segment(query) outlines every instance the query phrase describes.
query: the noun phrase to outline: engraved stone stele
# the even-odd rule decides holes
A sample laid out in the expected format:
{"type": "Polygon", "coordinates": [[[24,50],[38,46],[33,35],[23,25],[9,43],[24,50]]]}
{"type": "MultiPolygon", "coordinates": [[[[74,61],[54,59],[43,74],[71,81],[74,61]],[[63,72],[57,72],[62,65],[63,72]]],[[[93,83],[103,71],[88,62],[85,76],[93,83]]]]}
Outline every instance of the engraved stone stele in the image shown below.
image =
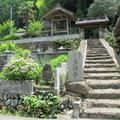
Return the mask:
{"type": "Polygon", "coordinates": [[[83,64],[83,58],[81,53],[76,51],[71,51],[70,53],[69,51],[68,58],[69,58],[68,63],[68,81],[70,82],[74,82],[83,81],[84,77],[83,64]]]}
{"type": "Polygon", "coordinates": [[[12,81],[8,80],[10,81],[0,80],[0,94],[15,94],[26,95],[30,95],[34,94],[33,89],[33,81],[14,81],[10,80],[12,81]]]}

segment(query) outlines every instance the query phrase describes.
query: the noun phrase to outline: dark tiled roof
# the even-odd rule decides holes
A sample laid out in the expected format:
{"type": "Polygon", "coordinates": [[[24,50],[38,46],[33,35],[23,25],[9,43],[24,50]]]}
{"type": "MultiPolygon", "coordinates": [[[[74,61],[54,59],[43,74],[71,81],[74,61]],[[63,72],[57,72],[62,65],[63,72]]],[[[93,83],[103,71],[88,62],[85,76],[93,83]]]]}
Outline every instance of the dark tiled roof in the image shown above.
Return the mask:
{"type": "Polygon", "coordinates": [[[108,17],[103,17],[99,18],[95,18],[85,19],[81,19],[76,21],[76,25],[80,25],[93,24],[100,23],[109,22],[109,21],[108,17]]]}

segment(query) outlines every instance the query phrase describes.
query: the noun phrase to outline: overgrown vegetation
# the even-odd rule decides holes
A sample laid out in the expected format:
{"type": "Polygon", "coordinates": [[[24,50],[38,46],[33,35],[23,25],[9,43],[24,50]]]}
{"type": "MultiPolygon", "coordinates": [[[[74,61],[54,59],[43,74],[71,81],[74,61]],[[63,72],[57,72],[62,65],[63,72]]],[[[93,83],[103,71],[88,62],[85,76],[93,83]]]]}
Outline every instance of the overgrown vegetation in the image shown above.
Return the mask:
{"type": "Polygon", "coordinates": [[[18,57],[20,58],[14,57],[13,57],[3,70],[2,73],[3,77],[4,75],[5,80],[16,80],[20,81],[31,80],[38,80],[39,78],[39,65],[32,60],[33,59],[26,57],[28,58],[18,57]]]}
{"type": "Polygon", "coordinates": [[[61,109],[61,99],[58,97],[50,93],[43,93],[45,92],[41,93],[41,95],[37,96],[33,95],[31,96],[27,96],[23,98],[22,103],[21,105],[16,108],[16,111],[13,111],[13,110],[9,108],[9,106],[4,107],[1,111],[0,109],[0,113],[10,115],[14,115],[28,117],[44,118],[49,118],[54,119],[52,118],[57,118],[57,114],[60,113],[61,109]]]}
{"type": "Polygon", "coordinates": [[[43,23],[39,21],[30,21],[28,27],[27,32],[27,36],[31,37],[35,37],[40,36],[41,32],[41,31],[43,28],[43,23]]]}
{"type": "MultiPolygon", "coordinates": [[[[4,22],[1,24],[0,25],[0,37],[3,37],[10,34],[10,30],[11,24],[9,19],[8,21],[4,22]]],[[[14,34],[16,32],[16,28],[13,20],[12,25],[12,30],[14,34]]]]}
{"type": "Polygon", "coordinates": [[[2,38],[1,40],[6,41],[13,40],[17,40],[22,38],[14,34],[9,34],[11,35],[8,35],[2,38]]]}
{"type": "Polygon", "coordinates": [[[116,39],[113,32],[112,32],[108,34],[105,39],[106,39],[106,40],[109,44],[111,47],[116,48],[117,46],[116,39]]]}
{"type": "Polygon", "coordinates": [[[8,43],[1,44],[0,47],[0,54],[3,54],[5,52],[10,52],[16,55],[17,56],[23,57],[31,55],[31,52],[30,51],[19,47],[15,44],[11,42],[6,42],[8,43]]]}
{"type": "Polygon", "coordinates": [[[61,103],[60,98],[56,96],[55,96],[52,94],[51,93],[47,94],[46,95],[45,93],[41,95],[37,97],[38,96],[35,96],[25,97],[23,102],[23,106],[21,110],[23,116],[24,115],[30,117],[45,118],[57,118],[56,114],[60,113],[61,103]]]}
{"type": "Polygon", "coordinates": [[[61,46],[65,49],[63,50],[69,51],[70,50],[74,50],[78,48],[80,44],[80,40],[76,39],[77,40],[58,40],[54,42],[53,43],[54,49],[58,50],[61,46]]]}

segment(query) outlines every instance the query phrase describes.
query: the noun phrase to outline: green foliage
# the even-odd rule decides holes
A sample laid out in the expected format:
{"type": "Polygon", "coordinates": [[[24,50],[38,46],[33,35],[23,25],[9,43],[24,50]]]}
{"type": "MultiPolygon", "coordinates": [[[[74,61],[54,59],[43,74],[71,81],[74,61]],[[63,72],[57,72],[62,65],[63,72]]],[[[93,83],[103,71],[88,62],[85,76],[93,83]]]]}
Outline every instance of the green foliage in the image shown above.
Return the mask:
{"type": "Polygon", "coordinates": [[[1,40],[5,41],[12,40],[17,40],[22,38],[14,34],[11,34],[6,36],[1,40]]]}
{"type": "MultiPolygon", "coordinates": [[[[3,36],[11,34],[10,33],[10,25],[11,27],[10,23],[11,25],[10,20],[9,20],[5,22],[4,21],[1,25],[0,23],[0,36],[3,36]]],[[[13,26],[15,26],[14,22],[12,22],[12,26],[13,34],[16,30],[17,29],[13,26]]]]}
{"type": "Polygon", "coordinates": [[[28,50],[20,48],[14,44],[12,43],[4,43],[6,44],[1,44],[0,47],[0,52],[1,54],[5,52],[11,52],[15,55],[13,57],[6,66],[3,70],[1,74],[0,73],[0,77],[6,80],[37,80],[39,79],[39,75],[42,70],[40,69],[38,64],[34,62],[31,58],[31,52],[28,50]]]}
{"type": "Polygon", "coordinates": [[[42,28],[43,30],[43,23],[39,21],[30,21],[27,31],[27,35],[31,37],[35,37],[40,35],[41,33],[42,28]]]}
{"type": "Polygon", "coordinates": [[[24,2],[20,4],[19,8],[18,9],[18,15],[20,20],[21,26],[19,27],[24,26],[28,26],[29,20],[34,20],[34,16],[35,18],[34,14],[34,10],[32,9],[34,5],[34,1],[29,0],[27,1],[24,0],[24,2]]]}
{"type": "Polygon", "coordinates": [[[30,51],[19,47],[15,44],[11,42],[6,42],[8,43],[1,44],[0,47],[0,54],[3,54],[5,52],[10,52],[14,54],[15,54],[16,57],[26,57],[31,55],[31,52],[30,51]]]}
{"type": "Polygon", "coordinates": [[[23,106],[21,110],[22,114],[26,116],[32,117],[43,118],[54,118],[56,117],[56,113],[57,114],[60,112],[61,102],[60,98],[50,93],[48,95],[44,93],[42,95],[37,97],[38,96],[35,96],[25,97],[23,102],[23,106]]]}
{"type": "Polygon", "coordinates": [[[89,9],[88,10],[88,16],[91,17],[103,16],[106,15],[111,17],[114,18],[114,16],[117,11],[120,4],[120,1],[118,0],[94,0],[94,1],[93,5],[92,3],[89,9]]]}
{"type": "Polygon", "coordinates": [[[14,43],[8,42],[7,43],[1,44],[0,45],[0,54],[4,53],[5,52],[13,52],[17,50],[18,48],[14,43]]]}
{"type": "Polygon", "coordinates": [[[0,0],[0,23],[1,23],[9,19],[10,17],[10,6],[14,7],[13,8],[13,12],[14,10],[13,14],[13,18],[15,21],[16,22],[19,20],[17,19],[18,17],[17,11],[18,13],[18,8],[23,2],[24,1],[26,0],[0,0]]]}
{"type": "Polygon", "coordinates": [[[2,72],[3,76],[7,79],[5,80],[20,80],[18,81],[27,80],[38,80],[39,76],[39,65],[32,60],[31,58],[27,57],[28,58],[19,57],[19,60],[17,57],[13,57],[6,66],[7,67],[4,67],[2,72]]]}
{"type": "Polygon", "coordinates": [[[113,32],[111,33],[110,33],[105,37],[107,38],[105,38],[107,42],[108,42],[111,47],[116,48],[117,46],[115,37],[113,32]]]}
{"type": "Polygon", "coordinates": [[[58,57],[51,60],[50,63],[51,66],[53,71],[55,70],[55,68],[59,66],[62,62],[66,62],[68,59],[67,55],[62,55],[58,56],[58,57]]]}
{"type": "Polygon", "coordinates": [[[53,44],[55,48],[56,49],[57,49],[62,46],[63,46],[65,50],[73,50],[78,48],[80,44],[80,41],[76,39],[77,40],[58,40],[54,42],[53,43],[53,44]]]}

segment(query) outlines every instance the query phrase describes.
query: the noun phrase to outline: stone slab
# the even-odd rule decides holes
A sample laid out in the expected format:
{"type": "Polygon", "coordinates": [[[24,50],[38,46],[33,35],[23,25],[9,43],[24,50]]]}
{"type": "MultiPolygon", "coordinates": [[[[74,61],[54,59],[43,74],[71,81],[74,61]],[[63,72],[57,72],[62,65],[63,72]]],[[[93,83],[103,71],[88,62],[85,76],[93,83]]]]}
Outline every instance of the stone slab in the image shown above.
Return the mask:
{"type": "Polygon", "coordinates": [[[69,55],[68,66],[68,81],[70,82],[74,82],[83,81],[84,77],[83,64],[83,58],[81,53],[76,51],[71,51],[70,53],[69,51],[68,57],[69,55]]]}

